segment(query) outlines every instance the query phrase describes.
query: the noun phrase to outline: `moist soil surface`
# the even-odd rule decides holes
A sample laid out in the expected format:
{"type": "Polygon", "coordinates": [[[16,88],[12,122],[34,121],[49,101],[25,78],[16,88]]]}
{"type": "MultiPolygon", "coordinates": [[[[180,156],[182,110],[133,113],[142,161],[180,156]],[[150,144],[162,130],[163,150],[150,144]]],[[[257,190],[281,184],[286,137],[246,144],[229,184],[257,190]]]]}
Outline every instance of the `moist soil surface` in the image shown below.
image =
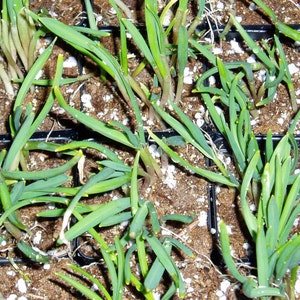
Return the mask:
{"type": "MultiPolygon", "coordinates": [[[[216,227],[214,222],[221,219],[228,225],[233,254],[246,274],[250,272],[251,264],[247,262],[251,245],[242,221],[234,190],[217,186],[212,188],[210,183],[178,167],[163,157],[158,157],[158,162],[162,164],[162,176],[144,192],[144,197],[153,201],[160,216],[175,213],[194,216],[194,221],[187,225],[165,224],[164,231],[169,235],[178,238],[194,252],[194,259],[174,252],[174,257],[186,284],[186,299],[244,299],[237,282],[227,274],[218,251],[216,227]],[[213,188],[216,192],[216,200],[217,216],[209,208],[212,203],[209,191],[213,188]]],[[[0,246],[0,255],[5,258],[16,258],[16,264],[7,263],[0,266],[0,299],[84,299],[84,297],[57,277],[57,272],[73,275],[67,264],[79,262],[73,260],[77,253],[94,254],[99,250],[87,239],[80,244],[79,248],[57,247],[56,242],[62,221],[37,218],[36,214],[46,207],[32,206],[21,210],[22,218],[33,234],[25,236],[26,241],[46,252],[51,252],[54,256],[48,264],[18,262],[17,258],[19,254],[16,249],[16,241],[12,239],[0,246]]],[[[105,121],[114,120],[123,121],[130,125],[130,112],[126,104],[114,91],[111,85],[104,86],[97,74],[81,84],[77,83],[62,89],[64,96],[78,108],[90,115],[105,121]],[[91,103],[81,101],[83,95],[90,95],[91,103]]],[[[259,115],[254,124],[255,132],[264,135],[269,128],[275,133],[285,133],[294,114],[290,105],[288,92],[285,86],[280,86],[274,101],[260,110],[259,115]]],[[[242,24],[269,24],[269,20],[259,10],[255,10],[250,1],[221,1],[213,0],[211,4],[212,21],[219,25],[227,21],[229,12],[233,12],[239,17],[242,24]]],[[[33,11],[38,11],[42,8],[46,8],[51,16],[71,25],[76,25],[86,21],[82,1],[43,1],[33,0],[30,5],[33,11]]],[[[194,81],[187,85],[179,106],[197,123],[203,119],[209,120],[199,97],[191,92],[194,81]]],[[[95,72],[95,66],[90,62],[85,60],[60,41],[55,47],[53,54],[44,69],[44,78],[51,78],[55,72],[56,58],[60,52],[66,58],[75,57],[83,63],[85,73],[95,72]]],[[[264,1],[272,8],[279,19],[287,23],[297,23],[300,19],[300,9],[297,1],[286,1],[264,1]]],[[[69,128],[76,128],[77,124],[57,107],[39,129],[47,131],[69,128]]],[[[236,50],[232,43],[214,41],[214,47],[220,54],[223,60],[238,61],[248,59],[249,53],[239,44],[241,51],[236,50]]],[[[100,26],[117,26],[116,17],[107,1],[94,1],[94,9],[100,26]]],[[[296,95],[300,98],[299,72],[300,64],[299,49],[290,43],[284,46],[288,63],[297,67],[292,74],[296,95]]],[[[29,160],[29,168],[33,170],[55,166],[60,162],[57,158],[49,157],[45,154],[33,153],[29,160]]],[[[101,281],[105,267],[96,253],[95,261],[81,261],[83,268],[101,281]]],[[[2,91],[0,104],[3,120],[0,125],[0,132],[4,133],[8,132],[8,117],[11,111],[11,103],[2,91]]],[[[199,166],[206,167],[206,161],[189,145],[177,148],[181,155],[199,166]]],[[[133,20],[138,24],[143,24],[142,0],[127,0],[123,2],[130,8],[133,20]]],[[[36,111],[42,106],[48,93],[48,89],[36,88],[28,97],[27,101],[32,102],[36,111]]],[[[203,71],[202,61],[190,60],[189,67],[194,78],[203,71]]],[[[64,68],[64,77],[76,77],[81,72],[77,65],[64,68]]],[[[85,172],[88,174],[95,166],[96,154],[90,153],[85,172]]],[[[116,52],[118,42],[111,39],[104,39],[103,43],[112,52],[116,52]]],[[[133,154],[111,146],[118,154],[126,157],[129,163],[133,161],[133,154]]],[[[141,296],[131,291],[129,286],[125,291],[124,299],[141,299],[141,296]]],[[[111,199],[116,195],[100,195],[89,200],[97,203],[111,199]]],[[[145,125],[154,130],[162,128],[157,120],[150,122],[145,116],[145,125]]],[[[103,231],[103,236],[109,240],[123,228],[103,231]]],[[[0,235],[6,235],[5,228],[0,228],[0,235]]],[[[226,158],[230,165],[230,154],[226,154],[226,158]]],[[[132,59],[132,66],[136,65],[136,60],[132,59]]],[[[147,74],[141,74],[141,80],[145,78],[147,74]]],[[[191,3],[190,19],[193,16],[191,3]]],[[[48,41],[42,40],[42,46],[48,41]]],[[[300,299],[300,293],[295,298],[300,299]]],[[[123,189],[120,194],[125,194],[123,189]]],[[[87,132],[85,138],[89,137],[87,132]]]]}

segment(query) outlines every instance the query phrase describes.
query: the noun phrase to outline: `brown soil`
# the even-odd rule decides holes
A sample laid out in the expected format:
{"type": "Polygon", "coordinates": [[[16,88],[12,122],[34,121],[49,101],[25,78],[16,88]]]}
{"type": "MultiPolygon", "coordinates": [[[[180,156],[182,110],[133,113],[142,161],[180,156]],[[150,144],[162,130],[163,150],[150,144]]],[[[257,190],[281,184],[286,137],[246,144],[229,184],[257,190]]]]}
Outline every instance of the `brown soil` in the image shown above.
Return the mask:
{"type": "MultiPolygon", "coordinates": [[[[207,191],[209,183],[197,176],[189,174],[176,166],[173,173],[176,181],[176,187],[168,186],[164,181],[166,175],[157,179],[144,196],[154,202],[160,216],[170,213],[191,214],[196,217],[190,225],[175,226],[166,223],[165,228],[169,235],[177,237],[193,250],[195,257],[191,258],[173,254],[185,280],[187,292],[185,299],[244,299],[236,282],[223,270],[214,236],[210,231],[205,218],[209,218],[208,202],[210,201],[207,191]],[[226,291],[221,291],[221,285],[229,283],[226,291]]],[[[25,239],[44,251],[56,250],[50,263],[45,265],[33,264],[17,264],[18,270],[11,264],[0,266],[0,299],[16,299],[23,296],[23,299],[82,299],[84,298],[55,276],[57,272],[70,273],[67,264],[74,262],[71,250],[64,247],[57,249],[55,243],[60,230],[61,220],[53,221],[36,218],[36,214],[46,207],[32,207],[21,210],[22,217],[32,232],[32,236],[26,236],[25,239]],[[20,289],[20,281],[25,280],[26,289],[20,289]],[[41,240],[35,240],[41,234],[41,240]]],[[[85,82],[84,90],[79,90],[81,82],[61,89],[68,101],[73,101],[75,106],[80,107],[80,95],[84,93],[92,95],[92,108],[82,108],[88,114],[106,121],[113,119],[123,120],[129,117],[130,124],[130,113],[127,105],[109,86],[104,86],[96,75],[85,82]]],[[[217,187],[217,200],[218,218],[223,219],[232,231],[230,237],[237,262],[247,256],[247,234],[244,230],[234,191],[230,189],[217,187]]],[[[275,101],[261,110],[259,118],[255,126],[256,133],[265,133],[269,128],[276,133],[284,133],[293,115],[285,87],[281,86],[275,101]]],[[[35,12],[44,7],[56,18],[68,24],[76,25],[82,21],[82,1],[37,1],[31,1],[31,7],[35,12]]],[[[260,12],[249,10],[250,1],[245,0],[227,1],[213,0],[215,14],[221,21],[227,18],[227,11],[235,11],[237,16],[242,16],[242,24],[267,24],[268,20],[261,16],[260,12]],[[225,6],[221,14],[220,3],[225,6]],[[232,7],[227,2],[233,2],[232,7]]],[[[300,11],[296,1],[264,1],[273,8],[280,19],[288,23],[296,23],[300,18],[300,11]]],[[[39,130],[48,130],[66,128],[74,125],[67,115],[60,113],[56,108],[39,130]]],[[[190,93],[192,86],[188,84],[180,106],[194,119],[197,112],[201,111],[202,105],[196,95],[190,93]]],[[[102,17],[99,24],[103,26],[115,26],[116,17],[111,13],[108,1],[95,1],[95,13],[102,17]]],[[[78,55],[62,43],[57,45],[45,69],[45,77],[54,77],[57,53],[63,53],[66,58],[78,55]]],[[[0,125],[0,132],[8,132],[8,119],[12,103],[7,100],[5,94],[0,92],[0,106],[3,121],[0,125]]],[[[37,111],[45,101],[48,90],[37,87],[34,94],[28,95],[28,101],[32,101],[37,111]]],[[[183,156],[192,160],[194,164],[205,167],[204,161],[190,145],[179,149],[183,156]]],[[[246,52],[227,55],[231,43],[224,42],[215,46],[223,49],[222,59],[243,60],[249,56],[246,52]]],[[[142,11],[136,8],[142,7],[141,1],[135,0],[124,1],[133,11],[133,16],[137,23],[142,23],[142,11]]],[[[299,49],[287,44],[286,49],[288,63],[293,63],[300,68],[299,49]]],[[[85,265],[84,269],[99,279],[103,278],[101,259],[96,263],[85,265]]],[[[15,250],[15,242],[12,238],[11,243],[0,246],[0,256],[5,257],[18,255],[15,250]]],[[[44,166],[51,162],[46,156],[41,159],[42,153],[32,158],[30,167],[33,169],[44,161],[44,166]]],[[[127,288],[123,299],[141,299],[140,295],[134,294],[127,288]]],[[[300,92],[299,71],[292,75],[296,91],[300,92]]],[[[190,63],[190,70],[197,66],[196,73],[202,72],[202,62],[194,61],[190,63]]],[[[92,63],[85,63],[84,73],[97,71],[92,63]]],[[[64,76],[77,76],[77,67],[67,70],[64,76]]],[[[108,40],[104,40],[110,51],[115,51],[115,44],[108,40]]],[[[100,196],[90,201],[102,202],[113,196],[100,196]]],[[[103,232],[105,237],[110,238],[115,232],[103,232]]],[[[122,152],[130,160],[134,160],[131,154],[122,152]]],[[[161,129],[159,124],[156,120],[153,129],[161,129]]],[[[249,272],[247,265],[242,262],[245,272],[249,272]]],[[[2,227],[0,235],[7,234],[2,227]]],[[[87,251],[91,248],[87,245],[82,251],[87,251]]],[[[90,161],[89,170],[95,167],[90,161]]],[[[141,74],[141,79],[146,78],[146,74],[141,74]]],[[[133,58],[132,65],[137,64],[133,58]]],[[[300,295],[295,296],[300,300],[300,295]]]]}

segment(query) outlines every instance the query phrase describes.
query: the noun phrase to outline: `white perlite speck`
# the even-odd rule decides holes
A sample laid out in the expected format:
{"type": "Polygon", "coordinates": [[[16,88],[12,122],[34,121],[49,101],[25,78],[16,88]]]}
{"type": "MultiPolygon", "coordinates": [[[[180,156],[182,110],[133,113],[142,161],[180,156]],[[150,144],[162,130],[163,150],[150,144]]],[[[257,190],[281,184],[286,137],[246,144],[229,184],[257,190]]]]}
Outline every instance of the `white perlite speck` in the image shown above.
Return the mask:
{"type": "Polygon", "coordinates": [[[264,82],[266,79],[266,70],[264,69],[260,69],[262,70],[259,70],[257,78],[262,82],[264,82]]]}
{"type": "Polygon", "coordinates": [[[15,276],[16,274],[16,272],[11,270],[9,271],[8,271],[5,273],[9,276],[15,276]]]}
{"type": "Polygon", "coordinates": [[[217,6],[216,4],[217,9],[222,10],[224,9],[224,3],[220,2],[217,2],[217,6]]]}
{"type": "Polygon", "coordinates": [[[229,287],[230,285],[230,281],[229,281],[225,279],[221,282],[220,287],[221,291],[223,291],[225,293],[229,287]]]}
{"type": "Polygon", "coordinates": [[[193,71],[192,73],[188,67],[187,66],[184,70],[184,83],[187,84],[193,84],[193,71]]]}
{"type": "Polygon", "coordinates": [[[292,63],[288,65],[288,69],[291,75],[292,75],[299,72],[299,68],[293,63],[292,63]]]}
{"type": "Polygon", "coordinates": [[[105,101],[109,101],[109,100],[113,99],[113,94],[107,94],[103,96],[103,100],[105,101]]]}
{"type": "Polygon", "coordinates": [[[225,279],[221,282],[220,287],[220,289],[216,291],[216,295],[218,296],[220,300],[225,300],[227,299],[226,294],[227,291],[230,285],[230,281],[229,281],[225,279]]]}
{"type": "Polygon", "coordinates": [[[83,105],[86,109],[93,109],[92,102],[91,104],[92,96],[89,94],[82,94],[81,99],[81,101],[83,105]]]}
{"type": "Polygon", "coordinates": [[[204,119],[201,113],[197,112],[195,115],[196,123],[198,127],[202,127],[202,126],[204,123],[204,119]]]}
{"type": "Polygon", "coordinates": [[[230,235],[232,235],[232,226],[226,225],[227,233],[230,235]]]}
{"type": "Polygon", "coordinates": [[[36,232],[36,233],[33,239],[33,243],[36,245],[38,245],[41,241],[42,237],[42,233],[43,232],[40,231],[36,232]]]}
{"type": "Polygon", "coordinates": [[[249,63],[256,63],[257,59],[256,61],[256,57],[253,53],[252,55],[248,57],[246,61],[249,63]]]}
{"type": "Polygon", "coordinates": [[[219,47],[215,47],[212,49],[212,53],[216,55],[221,54],[223,53],[223,49],[219,47]]]}
{"type": "Polygon", "coordinates": [[[39,70],[35,77],[36,80],[40,79],[40,77],[41,79],[44,73],[44,71],[43,70],[39,70]]]}
{"type": "Polygon", "coordinates": [[[77,61],[75,57],[71,56],[67,58],[63,63],[63,67],[65,68],[69,68],[76,67],[77,65],[77,61]]]}
{"type": "Polygon", "coordinates": [[[202,196],[198,198],[195,200],[199,203],[204,203],[206,201],[207,197],[206,196],[202,196]]]}
{"type": "Polygon", "coordinates": [[[242,48],[241,48],[239,43],[234,40],[232,40],[230,41],[231,47],[231,48],[235,53],[240,54],[244,52],[242,48]]]}
{"type": "Polygon", "coordinates": [[[295,289],[294,287],[295,294],[300,294],[300,273],[299,268],[297,274],[297,279],[295,283],[295,289]]]}
{"type": "Polygon", "coordinates": [[[16,285],[18,289],[21,293],[25,293],[27,292],[27,288],[25,280],[22,278],[20,278],[17,283],[16,285]]]}
{"type": "Polygon", "coordinates": [[[201,227],[207,226],[207,212],[205,211],[201,211],[199,216],[198,219],[198,226],[201,227]]]}
{"type": "Polygon", "coordinates": [[[149,151],[153,158],[159,158],[161,155],[161,148],[157,147],[157,145],[153,144],[151,144],[148,149],[149,149],[149,151]]]}
{"type": "Polygon", "coordinates": [[[209,83],[209,86],[212,86],[216,84],[216,78],[214,76],[210,76],[208,79],[209,83]]]}
{"type": "Polygon", "coordinates": [[[43,269],[45,270],[49,270],[51,268],[50,264],[47,263],[43,265],[43,269]]]}
{"type": "Polygon", "coordinates": [[[174,175],[176,170],[174,165],[168,165],[167,169],[162,169],[164,175],[166,175],[166,176],[163,182],[165,184],[169,186],[167,187],[174,188],[176,185],[178,180],[174,179],[174,175]]]}

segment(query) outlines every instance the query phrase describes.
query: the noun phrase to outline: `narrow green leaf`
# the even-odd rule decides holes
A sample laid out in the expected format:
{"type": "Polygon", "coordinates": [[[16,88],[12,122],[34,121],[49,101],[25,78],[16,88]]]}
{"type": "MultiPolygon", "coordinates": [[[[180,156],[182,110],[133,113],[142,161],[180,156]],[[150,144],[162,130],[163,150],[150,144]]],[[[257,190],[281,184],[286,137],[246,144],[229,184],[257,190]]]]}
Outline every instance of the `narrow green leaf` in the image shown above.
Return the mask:
{"type": "Polygon", "coordinates": [[[72,286],[74,288],[90,299],[100,300],[104,299],[99,296],[93,291],[88,287],[84,285],[77,280],[70,277],[61,273],[56,273],[56,275],[72,286]]]}
{"type": "MultiPolygon", "coordinates": [[[[80,220],[69,229],[64,235],[65,239],[69,241],[79,236],[90,229],[98,225],[107,218],[127,209],[130,207],[130,198],[121,198],[116,200],[113,200],[103,205],[80,220]]],[[[58,242],[61,243],[61,241],[58,242]]]]}
{"type": "Polygon", "coordinates": [[[253,214],[249,206],[248,200],[248,189],[254,173],[256,168],[256,166],[260,156],[260,152],[258,150],[253,156],[253,157],[247,167],[242,183],[240,193],[240,198],[243,215],[248,229],[253,239],[255,239],[255,237],[257,233],[257,222],[256,218],[253,214]]]}
{"type": "Polygon", "coordinates": [[[23,241],[21,241],[17,243],[17,245],[18,249],[28,257],[33,260],[42,263],[46,263],[49,261],[49,257],[46,256],[35,250],[26,243],[23,241]]]}
{"type": "Polygon", "coordinates": [[[178,278],[178,272],[175,267],[172,261],[172,259],[170,255],[166,249],[160,242],[156,237],[146,232],[143,235],[144,237],[148,242],[150,246],[161,263],[166,270],[173,279],[176,286],[179,287],[179,282],[180,278],[178,278]]]}
{"type": "Polygon", "coordinates": [[[124,222],[128,222],[132,217],[132,213],[130,212],[122,212],[120,213],[103,220],[99,225],[99,227],[108,227],[113,226],[117,224],[120,224],[124,222]]]}
{"type": "Polygon", "coordinates": [[[144,228],[145,221],[148,214],[148,209],[146,201],[141,204],[141,205],[137,210],[130,225],[130,230],[129,235],[131,239],[136,239],[141,233],[144,228]]]}
{"type": "Polygon", "coordinates": [[[132,171],[131,180],[130,194],[131,202],[131,208],[132,214],[134,217],[139,208],[138,205],[139,198],[138,193],[138,169],[140,154],[139,150],[136,155],[132,171]]]}
{"type": "Polygon", "coordinates": [[[15,136],[14,140],[7,153],[4,161],[2,169],[6,171],[12,171],[18,168],[19,164],[20,156],[24,146],[30,137],[28,134],[29,130],[34,118],[34,114],[31,112],[26,118],[23,123],[21,127],[18,131],[16,136],[15,136]]]}
{"type": "Polygon", "coordinates": [[[81,268],[75,265],[72,264],[68,266],[73,270],[85,277],[97,286],[99,289],[104,295],[106,300],[110,300],[111,298],[111,297],[107,290],[103,285],[102,283],[98,281],[95,277],[81,268]]]}
{"type": "Polygon", "coordinates": [[[190,216],[175,214],[169,214],[162,216],[161,220],[164,222],[169,221],[174,221],[184,223],[190,223],[194,220],[194,216],[190,216]]]}
{"type": "Polygon", "coordinates": [[[268,252],[265,234],[262,224],[260,224],[257,229],[256,242],[256,257],[257,263],[256,261],[257,266],[258,282],[259,286],[264,287],[268,287],[269,283],[269,275],[268,262],[268,252]]]}
{"type": "Polygon", "coordinates": [[[79,161],[82,156],[82,152],[78,150],[78,153],[71,159],[63,165],[58,167],[47,170],[39,171],[10,171],[2,170],[1,172],[4,177],[8,179],[25,180],[32,180],[45,179],[57,176],[67,171],[73,167],[79,161]]]}
{"type": "Polygon", "coordinates": [[[121,300],[123,295],[124,289],[124,261],[125,263],[124,251],[118,237],[115,237],[114,240],[116,250],[117,258],[117,283],[116,287],[113,291],[113,299],[116,299],[121,300]]]}
{"type": "Polygon", "coordinates": [[[284,230],[286,224],[294,207],[299,196],[300,184],[300,176],[297,176],[297,177],[294,183],[290,189],[289,193],[285,201],[284,207],[283,208],[282,213],[280,217],[279,228],[279,234],[281,235],[284,230]]]}
{"type": "Polygon", "coordinates": [[[269,199],[268,204],[266,218],[267,227],[266,236],[266,244],[268,252],[268,256],[270,257],[273,253],[275,250],[276,245],[278,240],[279,230],[278,232],[279,226],[279,220],[280,214],[277,207],[276,198],[273,196],[269,199]]]}
{"type": "Polygon", "coordinates": [[[276,265],[276,280],[279,281],[284,277],[287,272],[287,270],[291,270],[294,267],[299,264],[300,260],[300,236],[298,235],[292,239],[287,242],[283,247],[283,248],[280,252],[276,265]]]}
{"type": "MultiPolygon", "coordinates": [[[[144,285],[147,291],[152,291],[157,287],[163,276],[165,269],[164,265],[161,262],[159,258],[160,257],[156,257],[144,281],[144,285]]],[[[166,243],[164,248],[168,256],[169,255],[170,255],[172,247],[172,245],[170,243],[166,243]]]]}
{"type": "Polygon", "coordinates": [[[220,223],[220,239],[221,245],[222,255],[227,267],[231,273],[239,282],[244,283],[247,279],[247,277],[243,276],[238,270],[234,261],[231,255],[230,244],[229,237],[227,232],[226,225],[222,220],[220,223]]]}
{"type": "Polygon", "coordinates": [[[43,67],[49,58],[54,46],[56,39],[54,39],[52,43],[44,50],[42,54],[40,54],[35,62],[31,67],[22,84],[18,92],[16,99],[15,99],[13,111],[15,111],[18,106],[22,105],[23,102],[25,98],[26,94],[32,85],[32,84],[38,73],[43,67]]]}

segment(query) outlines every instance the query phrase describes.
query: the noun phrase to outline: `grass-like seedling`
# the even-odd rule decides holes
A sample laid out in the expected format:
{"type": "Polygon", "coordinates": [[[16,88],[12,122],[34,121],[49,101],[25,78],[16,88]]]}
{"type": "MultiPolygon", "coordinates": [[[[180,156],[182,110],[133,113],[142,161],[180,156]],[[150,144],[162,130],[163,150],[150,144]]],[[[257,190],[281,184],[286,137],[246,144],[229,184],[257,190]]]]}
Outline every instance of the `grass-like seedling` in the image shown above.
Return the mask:
{"type": "MultiPolygon", "coordinates": [[[[122,18],[121,22],[126,28],[131,35],[135,43],[146,59],[131,73],[133,77],[137,76],[147,65],[151,66],[158,80],[161,90],[159,99],[159,106],[164,107],[168,100],[173,100],[177,103],[181,98],[183,90],[184,69],[186,68],[189,56],[195,57],[193,53],[188,50],[188,38],[196,28],[196,25],[200,20],[204,10],[205,1],[198,1],[199,13],[193,24],[188,28],[186,18],[188,1],[170,1],[158,17],[157,2],[149,1],[145,1],[145,13],[146,37],[144,37],[138,29],[130,20],[122,18]],[[176,4],[178,4],[175,15],[168,26],[163,25],[165,14],[176,4]],[[174,78],[176,78],[176,84],[174,84],[174,78]]],[[[146,95],[150,96],[150,91],[146,90],[146,95]]]]}
{"type": "MultiPolygon", "coordinates": [[[[239,81],[240,96],[246,102],[248,106],[254,109],[268,104],[273,100],[280,83],[285,83],[290,95],[291,105],[295,113],[297,110],[297,106],[294,86],[289,72],[288,65],[284,51],[278,35],[274,35],[274,43],[270,47],[267,42],[263,40],[261,47],[257,42],[253,40],[243,27],[239,23],[233,15],[230,15],[230,19],[228,24],[225,28],[220,37],[225,37],[232,25],[234,26],[257,59],[256,63],[236,62],[226,63],[224,67],[218,62],[217,57],[210,52],[206,47],[190,39],[192,44],[208,61],[213,67],[205,75],[201,77],[197,84],[197,89],[204,91],[206,88],[204,84],[205,80],[210,76],[218,76],[222,82],[225,75],[233,78],[238,72],[242,71],[245,75],[239,81]],[[260,87],[256,88],[254,72],[262,69],[266,71],[266,79],[260,87]]],[[[221,100],[225,99],[221,96],[228,92],[230,88],[223,84],[222,94],[219,95],[221,100]]]]}
{"type": "MultiPolygon", "coordinates": [[[[76,281],[61,273],[57,274],[63,279],[91,299],[100,299],[100,296],[106,299],[122,299],[125,285],[131,285],[147,299],[154,299],[153,291],[158,285],[162,279],[165,272],[169,274],[171,281],[170,285],[164,296],[167,299],[176,293],[177,289],[182,297],[185,295],[184,284],[178,268],[171,257],[170,253],[173,247],[181,251],[190,256],[193,256],[192,252],[180,242],[172,238],[163,236],[159,238],[160,230],[160,222],[152,202],[148,200],[144,201],[139,198],[138,185],[138,172],[139,152],[136,157],[132,172],[131,178],[130,197],[117,199],[110,202],[89,213],[82,215],[75,210],[74,215],[79,221],[67,231],[63,237],[67,240],[71,240],[87,231],[92,235],[99,244],[103,258],[108,268],[108,273],[110,277],[112,286],[112,292],[100,282],[83,270],[73,265],[70,267],[99,287],[99,293],[93,292],[84,285],[76,281]],[[115,238],[114,244],[110,245],[91,227],[98,226],[102,228],[117,225],[124,221],[128,221],[129,225],[127,230],[121,238],[115,238]],[[155,257],[149,262],[148,257],[148,253],[152,253],[155,257]],[[137,271],[134,262],[138,264],[140,272],[137,271]],[[150,226],[146,225],[148,217],[150,220],[150,226]]],[[[190,222],[194,219],[178,215],[172,215],[167,217],[161,221],[174,220],[181,222],[190,222]]],[[[98,174],[94,177],[99,177],[98,174]]]]}
{"type": "MultiPolygon", "coordinates": [[[[70,177],[64,174],[75,166],[82,157],[82,153],[79,151],[68,152],[72,159],[66,161],[65,163],[58,167],[42,171],[28,171],[25,159],[24,152],[37,151],[43,151],[54,152],[57,145],[50,143],[37,143],[29,141],[31,128],[34,120],[34,115],[31,110],[31,106],[28,106],[22,121],[21,116],[21,108],[17,109],[13,120],[15,125],[15,136],[11,146],[7,151],[5,149],[1,151],[0,194],[2,214],[0,218],[0,225],[4,225],[8,231],[18,240],[23,236],[20,230],[25,231],[30,235],[30,230],[24,223],[18,214],[18,210],[23,207],[38,203],[44,203],[49,202],[54,203],[58,203],[66,205],[68,202],[68,198],[51,196],[51,194],[60,192],[60,187],[70,180],[70,177]]],[[[45,261],[44,256],[37,256],[32,248],[22,242],[19,248],[28,256],[38,261],[45,261]]]]}
{"type": "Polygon", "coordinates": [[[26,12],[29,5],[29,1],[17,0],[10,1],[4,0],[2,2],[0,32],[1,52],[0,73],[0,77],[4,83],[7,94],[12,99],[15,95],[15,89],[11,81],[18,78],[21,79],[24,77],[24,73],[21,68],[24,68],[26,72],[30,69],[35,59],[36,46],[39,38],[39,33],[36,29],[33,20],[26,12]]]}
{"type": "MultiPolygon", "coordinates": [[[[257,272],[255,277],[245,277],[238,272],[231,256],[228,237],[224,223],[220,223],[221,235],[221,246],[224,259],[229,269],[237,280],[243,283],[244,294],[251,298],[258,297],[284,296],[287,282],[289,281],[286,277],[290,270],[290,282],[295,284],[295,275],[300,261],[299,252],[300,247],[299,240],[299,235],[296,233],[291,236],[293,224],[299,213],[300,209],[298,202],[300,186],[300,179],[299,175],[294,175],[293,170],[298,159],[292,155],[295,140],[291,142],[293,138],[291,134],[287,134],[278,144],[273,150],[272,138],[269,134],[266,143],[266,160],[259,181],[261,191],[256,194],[257,210],[255,213],[251,212],[250,207],[250,197],[248,196],[252,183],[258,181],[254,177],[255,169],[260,158],[260,154],[258,151],[250,161],[243,179],[240,194],[240,199],[244,218],[255,245],[257,272]]],[[[289,297],[293,296],[293,286],[287,290],[289,297]]]]}

